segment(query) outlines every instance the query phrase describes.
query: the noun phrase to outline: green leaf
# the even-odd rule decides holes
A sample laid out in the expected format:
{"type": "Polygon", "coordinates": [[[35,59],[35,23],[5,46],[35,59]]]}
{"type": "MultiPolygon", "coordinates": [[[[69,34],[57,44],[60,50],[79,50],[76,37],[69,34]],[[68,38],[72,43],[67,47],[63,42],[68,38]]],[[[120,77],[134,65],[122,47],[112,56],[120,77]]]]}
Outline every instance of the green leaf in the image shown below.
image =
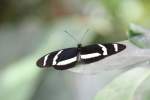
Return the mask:
{"type": "Polygon", "coordinates": [[[142,82],[148,77],[150,76],[150,71],[148,67],[150,67],[150,64],[146,62],[145,62],[141,64],[136,64],[131,66],[135,66],[137,67],[133,69],[126,72],[118,77],[114,80],[106,87],[102,90],[99,91],[96,96],[94,100],[133,100],[135,93],[137,90],[137,89],[142,82]]]}
{"type": "Polygon", "coordinates": [[[128,38],[130,42],[137,46],[141,48],[150,48],[150,30],[144,28],[140,26],[133,24],[132,23],[129,27],[128,34],[128,38]]]}

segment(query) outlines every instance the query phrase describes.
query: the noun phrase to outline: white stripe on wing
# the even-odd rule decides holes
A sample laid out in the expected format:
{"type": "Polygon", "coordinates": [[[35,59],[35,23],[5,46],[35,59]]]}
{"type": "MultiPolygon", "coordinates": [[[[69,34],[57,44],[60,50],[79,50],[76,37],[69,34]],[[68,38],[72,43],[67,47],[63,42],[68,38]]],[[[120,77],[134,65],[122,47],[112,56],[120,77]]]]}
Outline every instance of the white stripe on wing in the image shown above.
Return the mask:
{"type": "Polygon", "coordinates": [[[43,66],[46,66],[47,61],[49,54],[45,56],[44,59],[43,66]]]}
{"type": "Polygon", "coordinates": [[[92,54],[87,54],[81,55],[81,59],[87,59],[97,57],[101,55],[100,53],[90,53],[92,54]]]}
{"type": "Polygon", "coordinates": [[[117,53],[118,50],[118,44],[113,44],[114,48],[117,53]]]}
{"type": "Polygon", "coordinates": [[[66,65],[71,63],[77,61],[77,57],[74,57],[72,58],[58,62],[56,65],[66,65]]]}
{"type": "Polygon", "coordinates": [[[103,52],[103,55],[108,55],[107,50],[107,48],[103,45],[101,44],[97,44],[102,48],[103,52]]]}
{"type": "Polygon", "coordinates": [[[53,60],[52,65],[56,65],[57,64],[56,60],[57,60],[59,55],[60,55],[63,50],[61,50],[54,56],[53,60]]]}

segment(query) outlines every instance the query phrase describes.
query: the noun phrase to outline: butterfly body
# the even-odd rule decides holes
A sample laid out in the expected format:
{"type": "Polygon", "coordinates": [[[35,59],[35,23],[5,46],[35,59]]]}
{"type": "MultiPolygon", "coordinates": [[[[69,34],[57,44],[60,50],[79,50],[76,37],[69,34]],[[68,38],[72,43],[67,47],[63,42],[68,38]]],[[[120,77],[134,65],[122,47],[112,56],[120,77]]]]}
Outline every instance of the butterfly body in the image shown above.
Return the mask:
{"type": "Polygon", "coordinates": [[[40,67],[44,68],[47,67],[51,67],[51,66],[58,70],[63,70],[68,69],[73,67],[77,64],[86,64],[98,61],[99,60],[104,59],[104,58],[117,53],[125,49],[126,47],[125,45],[117,43],[111,43],[107,44],[98,44],[90,45],[82,47],[81,43],[80,45],[79,43],[77,47],[69,48],[64,49],[52,52],[44,56],[37,61],[37,65],[40,67]]]}

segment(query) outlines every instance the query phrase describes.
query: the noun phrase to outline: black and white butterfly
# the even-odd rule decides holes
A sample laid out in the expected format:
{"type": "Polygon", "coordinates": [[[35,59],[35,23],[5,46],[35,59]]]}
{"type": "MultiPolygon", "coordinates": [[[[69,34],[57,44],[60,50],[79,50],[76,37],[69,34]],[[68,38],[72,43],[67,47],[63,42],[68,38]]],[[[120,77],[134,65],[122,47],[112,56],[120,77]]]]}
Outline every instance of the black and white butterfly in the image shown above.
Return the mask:
{"type": "Polygon", "coordinates": [[[68,69],[74,67],[77,63],[86,64],[94,62],[105,58],[106,57],[110,56],[119,52],[125,49],[127,47],[123,44],[115,43],[108,43],[106,44],[95,44],[82,47],[81,43],[80,45],[79,43],[77,47],[63,49],[56,51],[50,53],[44,56],[37,61],[37,66],[44,68],[51,67],[51,66],[58,70],[63,70],[68,69]]]}

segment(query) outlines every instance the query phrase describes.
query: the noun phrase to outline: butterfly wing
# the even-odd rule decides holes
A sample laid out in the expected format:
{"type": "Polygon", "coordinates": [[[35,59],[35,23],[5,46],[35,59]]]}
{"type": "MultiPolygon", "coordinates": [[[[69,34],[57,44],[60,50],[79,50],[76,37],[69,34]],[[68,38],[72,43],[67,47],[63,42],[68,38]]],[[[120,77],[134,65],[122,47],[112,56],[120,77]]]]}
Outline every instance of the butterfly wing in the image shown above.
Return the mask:
{"type": "Polygon", "coordinates": [[[76,64],[77,60],[77,48],[66,48],[68,49],[64,49],[52,52],[44,56],[37,61],[37,65],[40,67],[48,67],[52,66],[56,69],[58,70],[62,70],[67,69],[72,67],[76,64]]]}
{"type": "Polygon", "coordinates": [[[81,48],[80,54],[81,62],[84,63],[90,63],[103,59],[108,56],[115,54],[125,49],[126,47],[125,45],[116,43],[110,44],[111,43],[107,44],[97,44],[86,46],[81,48]]]}

